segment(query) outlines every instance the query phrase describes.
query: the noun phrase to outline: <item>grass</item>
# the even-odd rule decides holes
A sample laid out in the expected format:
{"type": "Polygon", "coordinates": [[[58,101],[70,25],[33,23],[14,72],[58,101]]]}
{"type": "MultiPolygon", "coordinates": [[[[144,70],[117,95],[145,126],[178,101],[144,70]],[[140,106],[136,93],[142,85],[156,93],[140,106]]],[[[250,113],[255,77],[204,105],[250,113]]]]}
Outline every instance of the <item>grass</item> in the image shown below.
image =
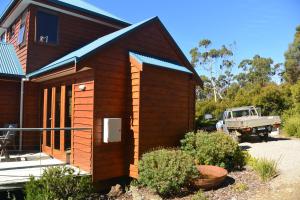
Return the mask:
{"type": "Polygon", "coordinates": [[[200,190],[195,194],[194,195],[192,198],[192,200],[208,200],[208,198],[207,198],[202,190],[200,190]]]}
{"type": "Polygon", "coordinates": [[[249,189],[248,185],[244,183],[237,183],[233,185],[233,189],[236,193],[237,192],[241,193],[249,189]]]}
{"type": "Polygon", "coordinates": [[[262,181],[266,182],[277,176],[279,171],[278,168],[278,162],[274,160],[265,158],[255,159],[257,158],[249,158],[247,164],[252,167],[255,172],[259,175],[262,181]]]}

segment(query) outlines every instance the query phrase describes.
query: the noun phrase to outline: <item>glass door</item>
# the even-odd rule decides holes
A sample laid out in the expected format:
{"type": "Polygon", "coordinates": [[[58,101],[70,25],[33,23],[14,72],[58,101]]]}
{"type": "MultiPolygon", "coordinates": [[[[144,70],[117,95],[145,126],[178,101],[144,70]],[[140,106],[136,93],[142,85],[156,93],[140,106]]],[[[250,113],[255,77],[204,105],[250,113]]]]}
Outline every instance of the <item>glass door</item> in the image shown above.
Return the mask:
{"type": "MultiPolygon", "coordinates": [[[[49,87],[44,89],[44,98],[43,103],[44,101],[43,112],[43,128],[60,128],[71,127],[72,117],[72,86],[67,86],[63,85],[61,86],[49,87]]],[[[54,130],[50,131],[46,130],[48,131],[43,131],[43,151],[48,154],[61,160],[66,160],[66,150],[69,150],[71,147],[71,131],[59,130],[54,130]]]]}

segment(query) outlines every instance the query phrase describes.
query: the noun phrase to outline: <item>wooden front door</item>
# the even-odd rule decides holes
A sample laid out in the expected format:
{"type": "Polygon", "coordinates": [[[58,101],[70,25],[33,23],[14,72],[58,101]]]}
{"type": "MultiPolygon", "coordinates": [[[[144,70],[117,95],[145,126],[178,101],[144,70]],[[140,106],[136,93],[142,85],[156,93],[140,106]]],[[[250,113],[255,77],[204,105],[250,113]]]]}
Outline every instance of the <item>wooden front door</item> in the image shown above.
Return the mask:
{"type": "MultiPolygon", "coordinates": [[[[48,87],[43,90],[44,99],[43,114],[43,128],[63,128],[71,126],[71,119],[70,115],[72,107],[72,87],[70,86],[60,85],[62,86],[48,87]]],[[[70,131],[60,130],[53,130],[49,131],[43,131],[43,152],[44,152],[58,159],[65,161],[66,159],[66,150],[70,149],[71,140],[70,131]]]]}

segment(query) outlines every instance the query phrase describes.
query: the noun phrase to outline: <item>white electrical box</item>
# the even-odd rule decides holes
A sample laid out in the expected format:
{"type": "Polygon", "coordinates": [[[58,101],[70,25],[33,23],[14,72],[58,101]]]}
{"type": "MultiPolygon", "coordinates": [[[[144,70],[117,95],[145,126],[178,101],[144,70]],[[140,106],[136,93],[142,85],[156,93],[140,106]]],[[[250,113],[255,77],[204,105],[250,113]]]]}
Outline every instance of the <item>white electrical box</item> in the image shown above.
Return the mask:
{"type": "Polygon", "coordinates": [[[122,123],[122,119],[120,118],[104,118],[104,138],[103,136],[104,141],[102,142],[106,143],[121,142],[121,137],[122,123]]]}

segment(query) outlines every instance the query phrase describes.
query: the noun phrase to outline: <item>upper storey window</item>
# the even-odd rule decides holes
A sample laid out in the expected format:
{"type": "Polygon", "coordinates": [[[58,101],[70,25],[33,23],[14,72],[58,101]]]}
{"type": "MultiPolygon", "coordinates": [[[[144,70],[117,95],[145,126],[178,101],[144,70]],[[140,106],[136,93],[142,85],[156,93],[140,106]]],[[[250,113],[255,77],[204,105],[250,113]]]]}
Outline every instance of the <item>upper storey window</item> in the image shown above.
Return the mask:
{"type": "Polygon", "coordinates": [[[41,43],[50,44],[57,44],[58,42],[58,16],[56,15],[41,11],[38,11],[37,13],[36,28],[36,40],[41,43]]]}
{"type": "Polygon", "coordinates": [[[18,37],[18,45],[22,46],[25,45],[26,41],[26,25],[27,13],[26,10],[22,16],[20,26],[18,37]]]}
{"type": "Polygon", "coordinates": [[[2,42],[6,42],[6,35],[5,37],[6,33],[3,33],[0,37],[0,41],[2,42]]]}

